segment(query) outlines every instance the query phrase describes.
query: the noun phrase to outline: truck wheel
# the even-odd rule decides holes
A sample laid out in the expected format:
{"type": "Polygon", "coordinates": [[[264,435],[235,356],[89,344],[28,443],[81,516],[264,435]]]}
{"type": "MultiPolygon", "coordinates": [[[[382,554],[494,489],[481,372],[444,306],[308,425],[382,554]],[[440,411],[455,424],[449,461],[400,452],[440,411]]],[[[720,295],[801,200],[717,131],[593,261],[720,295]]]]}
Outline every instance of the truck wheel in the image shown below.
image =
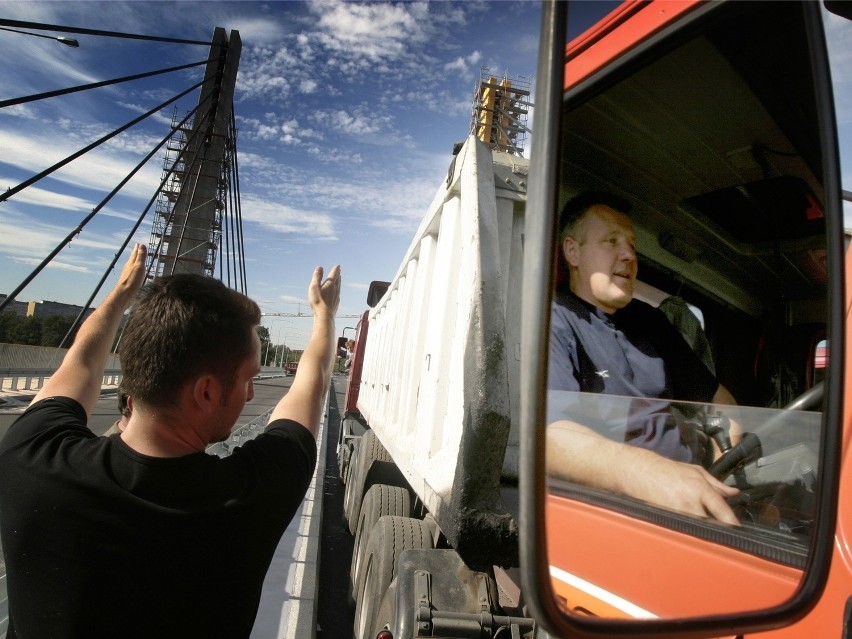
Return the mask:
{"type": "Polygon", "coordinates": [[[346,475],[344,495],[344,519],[348,522],[351,498],[351,493],[354,489],[355,479],[355,475],[357,467],[357,462],[361,440],[359,439],[354,440],[349,463],[347,468],[346,475]]]}
{"type": "Polygon", "coordinates": [[[359,590],[358,586],[363,582],[359,580],[359,572],[366,549],[370,532],[381,516],[392,516],[409,517],[411,513],[411,503],[409,491],[401,487],[378,484],[370,487],[365,496],[361,506],[354,544],[350,573],[350,584],[352,597],[359,590]]]}
{"type": "Polygon", "coordinates": [[[432,549],[431,532],[427,524],[419,520],[405,517],[384,516],[379,519],[370,533],[364,560],[364,574],[363,589],[356,593],[356,608],[354,625],[355,639],[372,639],[380,627],[391,620],[376,619],[383,597],[396,574],[399,555],[405,550],[414,549],[432,549]]]}
{"type": "Polygon", "coordinates": [[[346,512],[350,533],[355,535],[364,491],[364,485],[368,470],[374,461],[392,461],[391,457],[372,430],[369,430],[360,438],[357,455],[354,453],[349,465],[355,464],[355,475],[351,474],[346,486],[345,499],[346,512]]]}
{"type": "Polygon", "coordinates": [[[350,463],[353,458],[353,452],[354,442],[361,438],[366,431],[366,427],[355,417],[349,416],[342,420],[340,427],[337,452],[340,482],[345,485],[350,473],[350,463]]]}

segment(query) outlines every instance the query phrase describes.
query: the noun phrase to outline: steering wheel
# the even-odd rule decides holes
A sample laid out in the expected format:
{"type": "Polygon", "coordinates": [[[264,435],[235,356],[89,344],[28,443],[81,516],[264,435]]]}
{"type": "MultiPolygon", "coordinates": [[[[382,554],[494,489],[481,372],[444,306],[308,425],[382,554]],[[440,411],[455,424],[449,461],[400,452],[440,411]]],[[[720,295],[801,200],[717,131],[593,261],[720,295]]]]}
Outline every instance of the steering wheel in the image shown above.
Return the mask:
{"type": "Polygon", "coordinates": [[[820,382],[803,393],[781,410],[813,410],[819,408],[823,402],[824,392],[824,383],[820,382]]]}
{"type": "MultiPolygon", "coordinates": [[[[760,454],[761,444],[759,437],[753,433],[745,433],[739,443],[731,448],[719,457],[709,468],[708,472],[721,481],[742,464],[755,456],[760,454]]],[[[821,406],[824,395],[824,383],[820,382],[799,396],[783,408],[782,412],[766,421],[760,428],[761,431],[768,431],[776,427],[777,423],[785,418],[784,412],[795,410],[812,410],[821,406]]]]}

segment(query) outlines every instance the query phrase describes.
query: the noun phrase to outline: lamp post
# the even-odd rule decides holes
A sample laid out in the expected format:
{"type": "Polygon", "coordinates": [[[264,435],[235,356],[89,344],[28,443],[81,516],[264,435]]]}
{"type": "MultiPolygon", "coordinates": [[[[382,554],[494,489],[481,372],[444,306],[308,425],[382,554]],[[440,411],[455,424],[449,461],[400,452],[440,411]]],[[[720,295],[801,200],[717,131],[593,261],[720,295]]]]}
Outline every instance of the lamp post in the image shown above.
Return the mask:
{"type": "Polygon", "coordinates": [[[279,363],[279,367],[283,367],[285,358],[286,348],[286,341],[287,337],[285,334],[284,339],[284,341],[282,345],[281,354],[279,363]]]}
{"type": "MultiPolygon", "coordinates": [[[[278,335],[276,341],[276,349],[278,348],[281,337],[281,333],[284,327],[280,325],[278,335]]],[[[281,366],[281,360],[283,357],[283,347],[281,350],[281,355],[277,356],[278,362],[277,366],[280,368],[281,366]]]]}
{"type": "Polygon", "coordinates": [[[62,36],[53,36],[15,29],[4,27],[0,27],[0,30],[43,38],[54,40],[70,47],[79,47],[79,42],[75,39],[69,38],[62,36]]]}

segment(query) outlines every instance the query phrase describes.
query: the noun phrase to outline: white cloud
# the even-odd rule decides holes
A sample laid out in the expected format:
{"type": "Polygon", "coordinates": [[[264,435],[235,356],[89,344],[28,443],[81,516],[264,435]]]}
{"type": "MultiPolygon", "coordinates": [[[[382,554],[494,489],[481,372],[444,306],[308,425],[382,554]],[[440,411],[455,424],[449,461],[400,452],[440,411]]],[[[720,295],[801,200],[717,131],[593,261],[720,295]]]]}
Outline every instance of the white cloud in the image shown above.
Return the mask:
{"type": "Polygon", "coordinates": [[[299,87],[299,91],[304,94],[308,94],[315,93],[318,87],[318,82],[313,79],[305,79],[300,82],[299,87]]]}
{"type": "Polygon", "coordinates": [[[321,148],[315,145],[312,145],[307,148],[307,153],[318,160],[327,163],[345,163],[351,165],[358,165],[363,163],[364,159],[360,153],[355,153],[337,148],[321,148]]]}
{"type": "MultiPolygon", "coordinates": [[[[56,225],[44,223],[29,216],[11,213],[0,219],[0,250],[6,258],[21,263],[38,264],[66,238],[71,230],[70,226],[61,227],[56,225]]],[[[74,237],[70,244],[64,247],[58,256],[68,264],[77,264],[76,270],[97,270],[99,263],[92,251],[104,251],[100,259],[107,260],[114,254],[119,242],[115,236],[84,232],[74,237]]]]}
{"type": "MultiPolygon", "coordinates": [[[[101,148],[87,153],[64,166],[50,175],[51,179],[58,180],[76,188],[83,187],[106,195],[114,186],[118,185],[142,157],[122,152],[120,141],[116,141],[110,149],[101,148]]],[[[13,131],[0,129],[0,147],[14,152],[3,155],[2,161],[11,166],[36,174],[77,152],[84,144],[77,145],[74,134],[70,132],[75,124],[68,122],[69,136],[43,137],[32,131],[13,131]]],[[[155,192],[159,184],[160,167],[153,158],[122,190],[123,194],[148,200],[155,192]]]]}
{"type": "Polygon", "coordinates": [[[262,123],[254,118],[237,118],[240,124],[241,135],[250,140],[279,141],[287,145],[301,144],[306,139],[314,139],[321,140],[323,136],[322,132],[309,128],[303,127],[296,118],[285,119],[272,113],[268,113],[264,115],[266,122],[262,123]]]}
{"type": "Polygon", "coordinates": [[[3,108],[3,115],[22,118],[32,120],[37,119],[37,116],[31,107],[25,104],[19,104],[3,108]]]}
{"type": "Polygon", "coordinates": [[[381,131],[390,129],[391,123],[390,117],[360,112],[348,112],[342,109],[318,111],[310,115],[311,121],[337,132],[358,137],[371,136],[381,131]]]}
{"type": "Polygon", "coordinates": [[[455,60],[451,62],[444,65],[444,70],[449,72],[450,71],[456,71],[462,74],[466,73],[468,68],[466,63],[463,58],[460,57],[455,60]]]}
{"type": "Polygon", "coordinates": [[[457,72],[459,75],[466,76],[470,74],[473,67],[479,63],[482,59],[482,55],[479,51],[475,51],[465,57],[458,57],[454,60],[444,65],[444,70],[448,72],[457,72]]]}
{"type": "MultiPolygon", "coordinates": [[[[334,83],[355,84],[368,81],[374,83],[383,77],[400,84],[415,76],[424,88],[441,79],[443,64],[437,54],[442,47],[454,48],[458,43],[448,39],[448,26],[457,27],[465,22],[465,9],[470,5],[475,10],[476,2],[464,7],[420,2],[384,3],[353,3],[333,0],[307,3],[305,7],[313,16],[300,22],[298,34],[282,34],[278,41],[268,40],[259,45],[247,38],[240,65],[237,94],[238,102],[261,97],[272,103],[287,103],[298,95],[313,95],[321,89],[331,97],[341,93],[334,83]]],[[[476,51],[461,59],[469,67],[481,60],[481,54],[476,51]]]]}
{"type": "MultiPolygon", "coordinates": [[[[30,186],[13,196],[15,203],[20,204],[25,204],[67,211],[89,211],[94,207],[94,203],[88,200],[73,196],[58,193],[34,186],[30,186]]],[[[0,191],[17,183],[17,181],[0,175],[0,191]]]]}
{"type": "Polygon", "coordinates": [[[320,14],[318,25],[321,31],[320,40],[330,50],[344,53],[349,57],[375,63],[398,58],[411,44],[424,42],[428,38],[426,30],[428,7],[425,3],[391,4],[361,4],[337,2],[312,4],[314,11],[320,14]]]}
{"type": "MultiPolygon", "coordinates": [[[[88,266],[64,262],[58,259],[53,259],[45,268],[82,273],[89,273],[91,270],[88,266]]],[[[20,263],[33,266],[37,266],[41,261],[36,259],[28,258],[23,258],[16,260],[20,263]]]]}
{"type": "Polygon", "coordinates": [[[308,241],[332,241],[337,239],[335,232],[334,222],[331,216],[320,212],[300,210],[296,209],[277,201],[265,200],[252,196],[244,196],[241,206],[243,222],[252,222],[260,225],[266,230],[290,236],[290,241],[301,239],[308,241]]]}
{"type": "Polygon", "coordinates": [[[282,99],[287,96],[291,88],[291,81],[298,78],[303,62],[286,47],[279,44],[275,46],[263,47],[252,47],[245,51],[241,61],[235,96],[238,101],[264,96],[274,101],[282,99]]]}
{"type": "Polygon", "coordinates": [[[268,140],[272,140],[277,138],[279,132],[277,127],[265,125],[261,125],[257,128],[256,135],[259,139],[268,140]]]}
{"type": "Polygon", "coordinates": [[[268,17],[247,17],[238,15],[233,17],[227,17],[217,23],[228,31],[235,30],[239,32],[241,41],[261,44],[274,43],[278,41],[286,34],[287,30],[275,19],[268,17]]]}
{"type": "MultiPolygon", "coordinates": [[[[172,118],[161,110],[149,116],[151,121],[155,121],[165,125],[164,133],[172,128],[172,118]]],[[[140,115],[149,111],[153,108],[151,105],[142,105],[119,101],[117,104],[140,115]]]]}

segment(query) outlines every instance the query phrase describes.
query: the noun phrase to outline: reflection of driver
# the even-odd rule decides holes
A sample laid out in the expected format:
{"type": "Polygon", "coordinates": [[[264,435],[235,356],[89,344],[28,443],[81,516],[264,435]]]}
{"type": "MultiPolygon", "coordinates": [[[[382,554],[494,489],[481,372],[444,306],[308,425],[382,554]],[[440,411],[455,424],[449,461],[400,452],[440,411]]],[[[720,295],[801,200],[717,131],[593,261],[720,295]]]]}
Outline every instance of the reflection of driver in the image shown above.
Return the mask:
{"type": "MultiPolygon", "coordinates": [[[[549,363],[549,390],[594,392],[633,397],[721,403],[735,403],[732,397],[718,382],[662,313],[632,297],[638,268],[633,227],[627,215],[629,204],[610,194],[586,193],[570,201],[561,214],[561,247],[569,272],[569,291],[558,293],[552,310],[549,363]]],[[[637,402],[643,407],[618,426],[622,431],[617,438],[660,453],[670,459],[598,436],[589,429],[569,421],[556,421],[548,431],[548,440],[560,453],[551,448],[548,455],[549,470],[568,479],[589,483],[699,515],[711,514],[734,524],[736,519],[722,497],[737,493],[714,479],[700,467],[670,461],[698,461],[698,452],[683,428],[659,402],[637,402]],[[651,467],[689,475],[696,483],[683,478],[643,477],[655,486],[643,492],[641,482],[623,475],[628,467],[620,464],[620,481],[602,477],[602,471],[616,461],[608,456],[598,459],[605,467],[579,472],[599,451],[586,450],[585,463],[561,463],[589,445],[634,459],[622,459],[623,463],[650,462],[651,467]],[[657,478],[665,483],[685,482],[681,488],[695,488],[694,493],[674,496],[669,486],[662,490],[657,478]],[[588,436],[577,440],[578,432],[588,436]]]]}

